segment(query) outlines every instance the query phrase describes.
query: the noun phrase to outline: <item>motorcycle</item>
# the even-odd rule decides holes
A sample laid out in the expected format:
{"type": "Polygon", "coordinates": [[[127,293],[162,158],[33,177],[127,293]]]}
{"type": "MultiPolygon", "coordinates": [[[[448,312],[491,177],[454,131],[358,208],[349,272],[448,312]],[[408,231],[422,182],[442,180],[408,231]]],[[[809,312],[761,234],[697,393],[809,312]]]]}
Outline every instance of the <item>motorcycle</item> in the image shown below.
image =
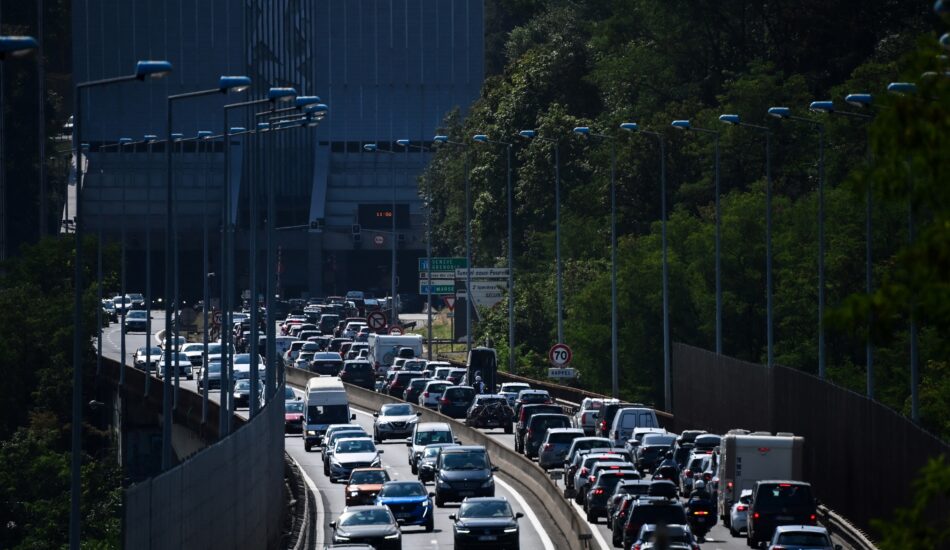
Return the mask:
{"type": "Polygon", "coordinates": [[[657,467],[653,473],[652,478],[654,480],[667,480],[671,481],[675,484],[678,484],[678,472],[675,466],[674,466],[668,464],[657,467]]]}
{"type": "Polygon", "coordinates": [[[694,496],[689,499],[686,506],[687,510],[687,519],[692,532],[697,538],[700,543],[705,542],[705,536],[716,523],[715,505],[709,497],[702,497],[694,496]]]}

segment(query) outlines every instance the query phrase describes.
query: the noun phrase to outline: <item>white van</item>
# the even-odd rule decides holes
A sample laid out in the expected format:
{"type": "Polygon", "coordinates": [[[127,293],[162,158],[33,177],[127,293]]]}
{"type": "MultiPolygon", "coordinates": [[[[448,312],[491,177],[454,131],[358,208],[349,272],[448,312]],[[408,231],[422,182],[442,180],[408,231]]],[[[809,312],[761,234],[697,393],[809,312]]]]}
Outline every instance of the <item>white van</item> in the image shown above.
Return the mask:
{"type": "Polygon", "coordinates": [[[355,419],[355,414],[351,413],[346,392],[342,382],[338,377],[318,376],[308,379],[305,391],[305,410],[304,445],[307,452],[319,444],[328,426],[332,424],[343,424],[355,419]]]}
{"type": "Polygon", "coordinates": [[[627,407],[617,411],[614,417],[608,436],[611,440],[614,447],[624,447],[626,442],[632,435],[635,428],[658,428],[659,426],[654,410],[646,407],[627,407]]]}
{"type": "Polygon", "coordinates": [[[368,359],[373,365],[377,377],[383,376],[389,371],[399,349],[404,347],[413,349],[415,357],[421,357],[423,352],[423,336],[415,334],[396,336],[391,335],[371,334],[367,337],[369,346],[368,359]]]}

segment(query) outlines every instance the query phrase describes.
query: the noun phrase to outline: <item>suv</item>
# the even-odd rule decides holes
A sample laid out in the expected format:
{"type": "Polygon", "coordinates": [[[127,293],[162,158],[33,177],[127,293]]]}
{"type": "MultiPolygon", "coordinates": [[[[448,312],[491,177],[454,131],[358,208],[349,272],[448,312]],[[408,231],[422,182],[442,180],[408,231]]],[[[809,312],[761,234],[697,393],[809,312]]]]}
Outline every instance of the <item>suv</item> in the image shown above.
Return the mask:
{"type": "Polygon", "coordinates": [[[311,363],[311,371],[318,374],[324,375],[337,376],[343,365],[342,356],[337,352],[316,352],[311,363]]]}
{"type": "Polygon", "coordinates": [[[523,452],[524,437],[528,423],[532,415],[541,413],[552,414],[563,414],[563,409],[561,406],[552,404],[530,404],[521,407],[516,412],[517,423],[515,427],[515,440],[514,444],[516,452],[523,452]]]}
{"type": "Polygon", "coordinates": [[[526,430],[523,439],[522,446],[525,456],[529,458],[533,458],[537,457],[541,443],[545,438],[549,429],[556,428],[571,428],[571,418],[563,414],[550,414],[546,413],[532,415],[526,426],[526,430]]]}
{"type": "Polygon", "coordinates": [[[635,470],[617,465],[607,468],[602,468],[597,470],[595,481],[590,484],[584,503],[587,521],[596,524],[601,516],[607,516],[610,498],[618,484],[626,480],[639,480],[640,476],[635,470]]]}
{"type": "Polygon", "coordinates": [[[797,481],[764,480],[756,482],[752,491],[752,500],[748,512],[748,544],[754,548],[761,543],[771,540],[776,527],[782,525],[816,525],[817,517],[816,503],[809,483],[797,481]]]}
{"type": "Polygon", "coordinates": [[[594,435],[596,431],[596,421],[597,411],[604,406],[604,399],[598,398],[584,398],[579,408],[573,417],[574,426],[578,428],[583,429],[586,435],[594,435]]]}
{"type": "Polygon", "coordinates": [[[545,390],[526,389],[519,392],[513,407],[515,411],[516,415],[520,414],[520,410],[524,405],[533,404],[553,404],[554,402],[547,391],[545,390]]]}
{"type": "MultiPolygon", "coordinates": [[[[438,411],[443,414],[452,418],[463,418],[475,399],[475,389],[469,386],[448,386],[444,391],[439,401],[438,411]]],[[[421,376],[421,373],[406,373],[417,377],[421,376]]]]}
{"type": "Polygon", "coordinates": [[[491,465],[487,450],[482,446],[459,446],[442,448],[438,456],[435,469],[435,500],[436,506],[441,507],[448,501],[461,501],[469,497],[495,496],[493,473],[499,469],[491,465]]]}
{"type": "Polygon", "coordinates": [[[385,393],[393,397],[401,398],[402,397],[409,382],[413,379],[422,377],[421,373],[409,372],[403,372],[396,372],[384,390],[385,393]]]}
{"type": "Polygon", "coordinates": [[[373,390],[375,381],[372,364],[367,361],[345,361],[338,377],[344,382],[352,384],[369,390],[373,390]]]}
{"type": "Polygon", "coordinates": [[[539,466],[546,470],[562,466],[569,450],[575,440],[584,436],[584,430],[577,428],[553,428],[548,430],[538,452],[538,462],[539,466]]]}
{"type": "Polygon", "coordinates": [[[639,537],[643,525],[650,524],[683,525],[687,524],[685,509],[681,503],[670,499],[654,497],[641,497],[631,502],[631,507],[628,512],[628,517],[623,530],[622,544],[624,550],[629,550],[639,537]]]}
{"type": "Polygon", "coordinates": [[[445,389],[451,386],[451,384],[442,380],[430,380],[429,384],[426,384],[421,393],[418,400],[418,405],[437,410],[439,401],[445,389]]]}
{"type": "Polygon", "coordinates": [[[458,441],[449,425],[443,422],[423,422],[415,425],[411,436],[406,439],[406,444],[408,448],[408,460],[412,474],[417,474],[418,459],[427,445],[439,443],[458,443],[458,441]]]}

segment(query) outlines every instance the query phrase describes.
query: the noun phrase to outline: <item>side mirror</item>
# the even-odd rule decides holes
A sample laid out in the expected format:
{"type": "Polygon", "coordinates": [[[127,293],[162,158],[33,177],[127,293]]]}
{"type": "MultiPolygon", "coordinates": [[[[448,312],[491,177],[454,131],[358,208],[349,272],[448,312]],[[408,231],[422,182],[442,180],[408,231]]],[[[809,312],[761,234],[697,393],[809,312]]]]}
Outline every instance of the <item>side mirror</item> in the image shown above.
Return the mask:
{"type": "Polygon", "coordinates": [[[449,517],[449,519],[454,521],[457,520],[457,515],[455,514],[450,514],[449,517]]]}
{"type": "Polygon", "coordinates": [[[330,522],[329,526],[330,525],[332,529],[336,530],[337,526],[337,522],[335,521],[331,522],[330,522]]]}
{"type": "Polygon", "coordinates": [[[429,492],[431,493],[428,493],[428,496],[431,498],[433,498],[437,495],[433,492],[429,492]]]}
{"type": "Polygon", "coordinates": [[[354,413],[352,413],[350,417],[350,420],[356,420],[356,414],[354,413]]]}
{"type": "Polygon", "coordinates": [[[411,437],[407,437],[405,441],[406,442],[406,446],[410,447],[412,446],[412,442],[411,437]]]}
{"type": "Polygon", "coordinates": [[[417,417],[421,417],[421,412],[417,412],[415,413],[417,417]]]}
{"type": "Polygon", "coordinates": [[[518,512],[515,514],[515,518],[516,520],[521,518],[525,516],[524,515],[522,512],[518,512]]]}
{"type": "Polygon", "coordinates": [[[380,417],[379,416],[379,413],[373,413],[373,417],[376,418],[380,417]]]}
{"type": "Polygon", "coordinates": [[[495,466],[492,466],[491,469],[492,472],[498,472],[500,470],[499,467],[495,466]]]}
{"type": "Polygon", "coordinates": [[[454,442],[457,444],[461,444],[461,442],[460,438],[456,437],[454,437],[454,442]]]}
{"type": "Polygon", "coordinates": [[[377,452],[379,454],[383,454],[385,451],[381,449],[378,449],[377,452]]]}

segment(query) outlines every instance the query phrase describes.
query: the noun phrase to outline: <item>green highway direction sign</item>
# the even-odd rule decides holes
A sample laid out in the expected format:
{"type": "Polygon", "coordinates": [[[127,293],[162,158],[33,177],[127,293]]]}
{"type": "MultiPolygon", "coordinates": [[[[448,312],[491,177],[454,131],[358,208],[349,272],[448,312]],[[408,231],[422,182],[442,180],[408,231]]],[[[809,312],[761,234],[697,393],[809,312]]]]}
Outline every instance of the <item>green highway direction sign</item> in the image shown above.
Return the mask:
{"type": "MultiPolygon", "coordinates": [[[[466,259],[462,257],[435,257],[431,259],[433,273],[438,272],[450,272],[454,274],[457,269],[466,267],[466,259]]],[[[429,258],[419,258],[418,262],[419,272],[425,272],[429,271],[429,258]]]]}
{"type": "MultiPolygon", "coordinates": [[[[442,282],[439,284],[433,283],[431,289],[431,294],[436,295],[455,295],[455,288],[454,281],[449,281],[448,284],[442,282]]],[[[429,294],[428,284],[423,281],[419,281],[419,295],[425,295],[429,294]]]]}

